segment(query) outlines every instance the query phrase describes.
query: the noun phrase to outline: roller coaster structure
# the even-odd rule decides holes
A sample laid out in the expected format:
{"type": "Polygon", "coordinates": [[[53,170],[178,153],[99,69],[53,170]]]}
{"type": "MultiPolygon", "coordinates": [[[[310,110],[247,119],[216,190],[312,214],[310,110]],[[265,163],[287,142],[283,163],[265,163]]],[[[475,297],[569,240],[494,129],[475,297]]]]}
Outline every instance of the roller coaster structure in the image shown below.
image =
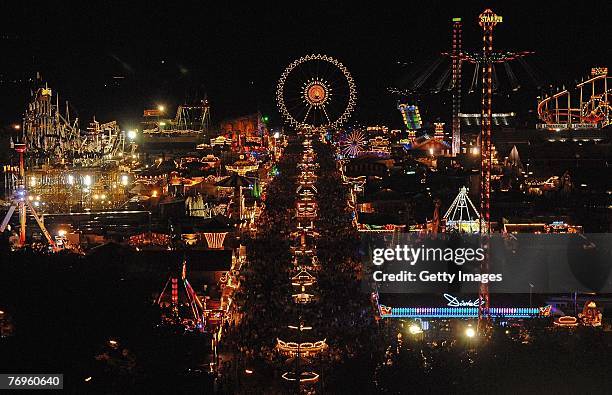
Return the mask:
{"type": "Polygon", "coordinates": [[[53,93],[49,86],[45,85],[32,93],[32,98],[26,110],[24,117],[22,142],[28,147],[30,165],[39,166],[43,164],[63,164],[67,162],[82,166],[98,166],[121,155],[126,147],[125,135],[115,121],[100,124],[95,119],[85,131],[80,131],[78,118],[71,118],[68,102],[65,111],[61,111],[58,95],[53,93]]]}
{"type": "Polygon", "coordinates": [[[574,129],[593,129],[607,127],[612,121],[612,105],[609,100],[611,87],[608,82],[609,78],[607,67],[592,67],[590,78],[579,83],[571,90],[564,88],[560,91],[552,95],[539,100],[537,108],[539,118],[544,122],[537,126],[541,129],[555,130],[574,129]]]}

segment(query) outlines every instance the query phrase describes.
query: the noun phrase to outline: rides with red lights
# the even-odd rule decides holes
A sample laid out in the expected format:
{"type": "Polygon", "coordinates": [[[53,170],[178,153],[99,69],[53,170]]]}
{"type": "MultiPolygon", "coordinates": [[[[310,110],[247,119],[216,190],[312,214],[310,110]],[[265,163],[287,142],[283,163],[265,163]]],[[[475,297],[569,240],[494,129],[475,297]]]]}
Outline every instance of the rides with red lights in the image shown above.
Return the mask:
{"type": "Polygon", "coordinates": [[[578,316],[581,321],[584,325],[597,327],[602,325],[602,315],[601,311],[597,307],[596,302],[589,300],[584,305],[582,313],[579,313],[578,316]]]}
{"type": "Polygon", "coordinates": [[[174,274],[169,277],[157,301],[157,305],[160,307],[162,315],[162,325],[167,326],[177,326],[182,327],[187,331],[192,331],[203,332],[205,328],[205,309],[186,277],[186,261],[183,261],[180,277],[174,274]]]}
{"type": "Polygon", "coordinates": [[[571,316],[564,316],[560,317],[554,321],[554,325],[560,327],[577,327],[578,325],[578,321],[575,317],[571,316]]]}
{"type": "Polygon", "coordinates": [[[591,300],[587,300],[584,305],[582,312],[578,314],[578,318],[571,316],[564,316],[560,317],[554,321],[554,325],[558,327],[576,327],[580,325],[585,326],[596,327],[600,327],[602,324],[602,313],[598,308],[595,301],[591,300]]]}

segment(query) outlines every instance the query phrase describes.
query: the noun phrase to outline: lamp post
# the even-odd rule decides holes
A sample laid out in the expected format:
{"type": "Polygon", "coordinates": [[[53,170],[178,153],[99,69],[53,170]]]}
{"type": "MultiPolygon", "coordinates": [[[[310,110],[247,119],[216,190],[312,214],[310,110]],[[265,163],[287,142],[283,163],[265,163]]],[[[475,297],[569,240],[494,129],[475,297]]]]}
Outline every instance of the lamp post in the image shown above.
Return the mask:
{"type": "Polygon", "coordinates": [[[299,370],[299,362],[301,353],[300,346],[301,348],[302,333],[303,331],[312,329],[312,327],[304,326],[304,322],[300,322],[299,326],[288,325],[289,329],[299,330],[298,341],[298,346],[296,360],[296,364],[295,371],[297,386],[297,392],[299,393],[301,385],[301,373],[299,370]]]}

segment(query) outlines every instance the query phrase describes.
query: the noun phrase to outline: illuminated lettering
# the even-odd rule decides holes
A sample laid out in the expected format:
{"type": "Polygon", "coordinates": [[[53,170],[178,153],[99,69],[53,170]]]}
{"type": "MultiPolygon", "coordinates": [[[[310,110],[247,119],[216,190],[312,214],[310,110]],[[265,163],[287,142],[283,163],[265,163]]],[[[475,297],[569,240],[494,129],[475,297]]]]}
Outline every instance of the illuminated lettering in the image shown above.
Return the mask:
{"type": "Polygon", "coordinates": [[[485,301],[479,297],[479,298],[472,300],[460,300],[456,297],[452,295],[444,293],[443,296],[448,302],[447,306],[452,307],[478,307],[484,304],[485,301]]]}
{"type": "Polygon", "coordinates": [[[481,15],[480,18],[480,22],[483,23],[501,23],[503,20],[503,18],[504,17],[493,14],[494,15],[481,15]]]}

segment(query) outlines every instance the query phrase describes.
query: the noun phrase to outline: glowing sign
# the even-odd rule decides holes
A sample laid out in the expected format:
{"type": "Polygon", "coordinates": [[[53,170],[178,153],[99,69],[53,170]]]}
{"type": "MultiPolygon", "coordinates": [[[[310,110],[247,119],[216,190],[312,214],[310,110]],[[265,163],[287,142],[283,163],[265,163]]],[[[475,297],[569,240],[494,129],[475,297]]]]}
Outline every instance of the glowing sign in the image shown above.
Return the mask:
{"type": "MultiPolygon", "coordinates": [[[[460,318],[477,318],[479,307],[393,307],[380,305],[380,313],[382,318],[439,318],[443,319],[460,318]]],[[[545,317],[550,311],[549,306],[543,307],[493,307],[489,309],[489,313],[492,317],[507,318],[530,318],[545,317]]]]}
{"type": "Polygon", "coordinates": [[[472,300],[460,300],[456,297],[452,295],[448,294],[445,293],[443,296],[448,302],[447,306],[452,307],[478,307],[485,303],[485,301],[479,297],[479,298],[472,300]]]}
{"type": "MultiPolygon", "coordinates": [[[[381,318],[439,318],[443,319],[460,318],[474,318],[478,317],[479,309],[486,301],[479,297],[473,300],[461,300],[454,296],[446,293],[442,295],[448,302],[447,306],[443,307],[394,307],[381,304],[378,305],[381,318]]],[[[507,318],[533,318],[550,316],[552,307],[548,304],[547,306],[531,307],[491,307],[488,312],[492,317],[507,318]]]]}
{"type": "Polygon", "coordinates": [[[143,116],[146,117],[157,117],[161,116],[161,111],[157,109],[151,109],[147,110],[144,110],[143,116]]]}
{"type": "Polygon", "coordinates": [[[482,14],[480,17],[480,22],[483,23],[500,23],[503,21],[503,17],[493,14],[482,14]]]}
{"type": "Polygon", "coordinates": [[[608,73],[608,68],[606,67],[593,67],[591,70],[591,75],[594,76],[603,75],[607,75],[608,73]]]}

